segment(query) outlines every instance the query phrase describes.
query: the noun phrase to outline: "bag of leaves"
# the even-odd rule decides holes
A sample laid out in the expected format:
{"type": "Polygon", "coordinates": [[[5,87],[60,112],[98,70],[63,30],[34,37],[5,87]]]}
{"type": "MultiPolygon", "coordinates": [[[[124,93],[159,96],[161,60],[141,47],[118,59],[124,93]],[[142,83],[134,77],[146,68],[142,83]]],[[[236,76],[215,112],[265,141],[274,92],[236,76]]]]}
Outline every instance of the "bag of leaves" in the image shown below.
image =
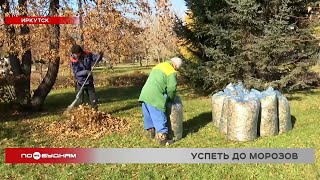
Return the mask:
{"type": "Polygon", "coordinates": [[[260,118],[260,123],[259,128],[260,136],[273,136],[278,135],[278,108],[277,104],[278,104],[277,96],[273,88],[269,87],[266,91],[263,91],[259,97],[261,105],[260,118]]]}
{"type": "MultiPolygon", "coordinates": [[[[229,109],[230,111],[229,104],[229,100],[232,96],[233,97],[237,96],[237,90],[235,86],[231,83],[229,83],[224,90],[225,96],[223,100],[222,110],[221,115],[220,121],[218,125],[220,133],[227,134],[227,119],[229,115],[229,109]]],[[[241,88],[239,85],[237,88],[241,88]]]]}
{"type": "Polygon", "coordinates": [[[258,98],[253,94],[249,94],[243,98],[239,97],[230,97],[228,101],[228,108],[229,108],[227,120],[227,139],[233,141],[251,141],[257,138],[257,127],[259,115],[260,107],[260,102],[258,98]]]}
{"type": "Polygon", "coordinates": [[[169,138],[170,138],[177,141],[181,139],[183,134],[183,105],[180,97],[177,95],[174,102],[169,102],[168,101],[166,111],[167,109],[167,115],[169,134],[169,138]]]}
{"type": "Polygon", "coordinates": [[[223,102],[226,95],[223,91],[219,91],[219,92],[213,95],[212,98],[212,121],[214,126],[219,127],[219,125],[221,117],[222,110],[223,106],[223,102]]]}
{"type": "Polygon", "coordinates": [[[223,101],[223,105],[222,109],[221,116],[219,124],[219,131],[224,134],[227,134],[228,126],[228,117],[231,115],[229,115],[231,110],[232,110],[230,106],[229,107],[229,102],[232,97],[234,97],[236,96],[226,95],[223,101]]]}
{"type": "Polygon", "coordinates": [[[278,111],[279,129],[279,134],[282,134],[291,130],[292,130],[292,122],[291,117],[290,106],[289,102],[285,96],[278,91],[275,91],[276,95],[277,93],[278,103],[278,111]]]}

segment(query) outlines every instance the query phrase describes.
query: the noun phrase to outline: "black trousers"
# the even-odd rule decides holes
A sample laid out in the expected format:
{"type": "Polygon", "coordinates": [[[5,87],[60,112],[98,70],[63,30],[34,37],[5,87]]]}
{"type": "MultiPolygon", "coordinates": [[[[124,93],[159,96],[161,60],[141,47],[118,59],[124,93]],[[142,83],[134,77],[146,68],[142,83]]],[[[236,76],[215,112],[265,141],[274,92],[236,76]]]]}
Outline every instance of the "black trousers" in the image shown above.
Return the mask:
{"type": "MultiPolygon", "coordinates": [[[[78,100],[76,104],[79,105],[84,103],[84,92],[86,92],[86,94],[87,94],[89,98],[90,104],[91,107],[97,110],[97,100],[96,95],[95,88],[93,84],[88,84],[90,85],[85,85],[82,90],[82,92],[78,95],[80,95],[78,100]]],[[[80,90],[82,85],[81,85],[78,83],[76,83],[76,92],[77,94],[80,90]]]]}

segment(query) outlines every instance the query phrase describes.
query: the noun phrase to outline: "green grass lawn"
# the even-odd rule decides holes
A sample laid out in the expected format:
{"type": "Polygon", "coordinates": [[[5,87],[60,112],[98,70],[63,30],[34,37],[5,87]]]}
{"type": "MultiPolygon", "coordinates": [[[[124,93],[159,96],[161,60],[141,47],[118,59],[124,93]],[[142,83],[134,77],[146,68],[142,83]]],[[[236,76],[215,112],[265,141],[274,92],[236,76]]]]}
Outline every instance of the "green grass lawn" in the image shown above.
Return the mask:
{"type": "MultiPolygon", "coordinates": [[[[152,67],[156,64],[152,63],[149,63],[151,64],[146,67],[147,66],[141,66],[137,63],[128,63],[124,64],[119,64],[115,65],[112,70],[109,66],[105,66],[102,64],[94,68],[93,70],[93,74],[95,82],[96,87],[103,86],[101,87],[108,86],[109,84],[108,80],[112,78],[117,76],[117,77],[125,75],[132,74],[136,72],[141,72],[147,74],[151,71],[152,67]]],[[[68,87],[74,87],[73,74],[69,67],[63,66],[59,69],[59,71],[56,82],[54,86],[54,89],[56,89],[68,87]]],[[[41,81],[39,80],[40,76],[38,72],[32,74],[31,78],[33,83],[31,85],[31,89],[34,90],[37,88],[41,81]]],[[[46,72],[42,73],[45,74],[46,72]]]]}
{"type": "Polygon", "coordinates": [[[128,63],[126,64],[118,64],[115,66],[114,66],[113,70],[108,66],[104,66],[96,67],[94,71],[96,73],[107,73],[113,75],[121,75],[125,74],[132,73],[135,71],[141,71],[147,73],[151,70],[150,69],[156,64],[153,63],[146,67],[147,66],[140,66],[139,64],[135,63],[128,63]]]}
{"type": "MultiPolygon", "coordinates": [[[[72,101],[75,96],[72,88],[53,90],[44,105],[44,112],[22,117],[18,115],[14,116],[2,116],[0,123],[0,156],[2,160],[0,166],[0,179],[121,179],[246,179],[320,179],[320,161],[315,164],[205,164],[91,164],[57,165],[48,164],[36,165],[25,165],[21,164],[13,165],[3,163],[5,147],[84,147],[93,148],[122,147],[133,148],[160,147],[156,141],[148,140],[145,136],[140,105],[137,101],[140,91],[140,87],[97,87],[97,93],[100,103],[100,110],[110,113],[114,116],[122,117],[128,120],[131,127],[130,131],[125,135],[115,133],[95,140],[87,139],[74,139],[56,140],[45,132],[34,128],[36,124],[47,123],[65,119],[61,114],[72,101]]],[[[272,148],[297,148],[301,147],[310,148],[316,148],[316,158],[320,159],[320,120],[320,106],[319,102],[320,96],[320,89],[305,93],[294,93],[287,96],[290,101],[292,115],[295,119],[294,130],[279,136],[259,138],[255,141],[243,143],[229,142],[211,123],[211,106],[210,97],[197,96],[190,88],[180,87],[179,92],[182,98],[184,106],[184,138],[168,148],[247,148],[251,147],[272,148]]]]}

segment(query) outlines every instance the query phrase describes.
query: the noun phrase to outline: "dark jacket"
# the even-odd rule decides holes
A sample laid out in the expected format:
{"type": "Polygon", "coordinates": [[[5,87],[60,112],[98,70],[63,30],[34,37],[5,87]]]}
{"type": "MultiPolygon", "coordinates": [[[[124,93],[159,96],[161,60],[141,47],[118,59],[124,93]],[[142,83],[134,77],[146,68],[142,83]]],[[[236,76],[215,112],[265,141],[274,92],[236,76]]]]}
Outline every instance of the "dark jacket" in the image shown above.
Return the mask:
{"type": "MultiPolygon", "coordinates": [[[[97,61],[101,60],[100,56],[92,53],[88,51],[85,51],[82,56],[78,59],[73,58],[71,54],[71,61],[70,66],[73,71],[75,79],[76,79],[78,84],[82,85],[87,77],[88,73],[88,72],[92,70],[92,65],[97,61]]],[[[94,83],[92,73],[86,82],[85,85],[93,85],[93,81],[94,83]]]]}

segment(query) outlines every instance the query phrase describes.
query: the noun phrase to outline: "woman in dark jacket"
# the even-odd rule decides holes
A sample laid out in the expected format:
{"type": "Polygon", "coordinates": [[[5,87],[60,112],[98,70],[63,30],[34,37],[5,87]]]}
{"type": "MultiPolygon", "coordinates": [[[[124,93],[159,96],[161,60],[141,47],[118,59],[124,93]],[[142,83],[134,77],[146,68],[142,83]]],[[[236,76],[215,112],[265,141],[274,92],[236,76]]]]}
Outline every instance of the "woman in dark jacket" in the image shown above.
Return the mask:
{"type": "Polygon", "coordinates": [[[72,52],[70,66],[73,71],[75,79],[76,79],[76,92],[77,94],[80,90],[83,84],[84,84],[84,86],[81,93],[80,92],[80,97],[78,100],[77,105],[82,104],[83,102],[83,96],[85,90],[87,94],[88,94],[90,102],[91,107],[97,110],[97,100],[95,91],[93,75],[89,73],[91,72],[92,68],[92,62],[99,61],[101,60],[100,55],[96,55],[88,51],[84,51],[79,45],[73,45],[71,49],[71,54],[72,52]],[[85,81],[87,77],[90,74],[90,75],[86,82],[85,81]]]}

